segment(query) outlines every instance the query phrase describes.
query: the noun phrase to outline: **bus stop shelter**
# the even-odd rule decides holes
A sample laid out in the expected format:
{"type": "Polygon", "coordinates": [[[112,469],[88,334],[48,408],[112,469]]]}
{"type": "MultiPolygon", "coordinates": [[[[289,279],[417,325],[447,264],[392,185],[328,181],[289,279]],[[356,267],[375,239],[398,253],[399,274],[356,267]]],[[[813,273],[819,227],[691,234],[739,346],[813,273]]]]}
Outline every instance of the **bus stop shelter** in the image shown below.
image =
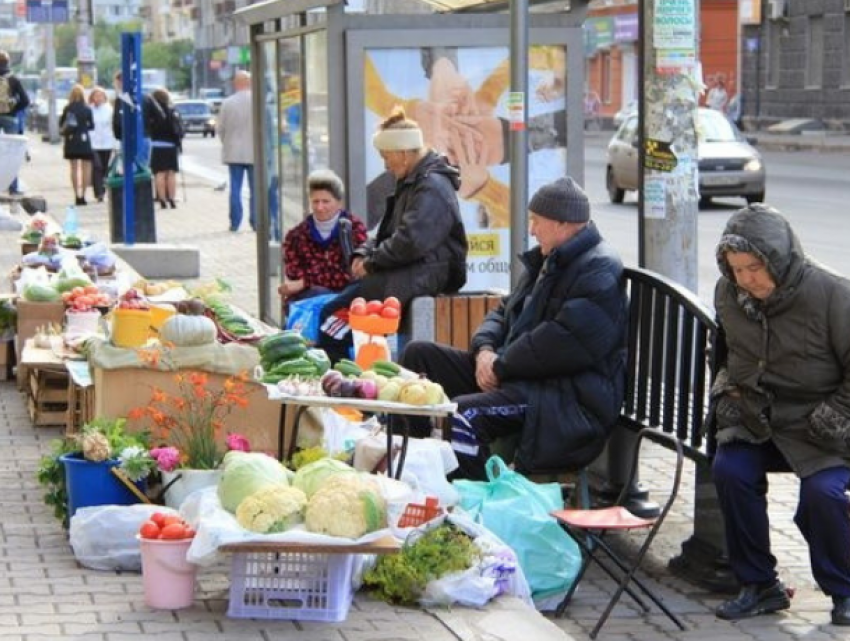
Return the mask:
{"type": "MultiPolygon", "coordinates": [[[[462,85],[482,129],[497,134],[482,136],[480,146],[457,161],[462,175],[478,177],[460,192],[462,213],[470,242],[467,291],[509,289],[512,247],[527,242],[523,196],[566,172],[584,182],[583,98],[584,78],[582,27],[587,3],[574,1],[572,10],[527,15],[527,47],[519,53],[511,36],[513,16],[508,13],[377,14],[351,10],[343,0],[273,0],[244,7],[234,15],[249,28],[255,131],[255,187],[260,315],[268,322],[280,321],[280,304],[277,287],[282,277],[280,242],[287,230],[302,220],[308,210],[307,175],[318,168],[332,168],[347,186],[347,208],[374,227],[383,212],[383,202],[394,186],[371,142],[372,133],[397,104],[423,127],[427,144],[444,153],[447,136],[429,116],[447,100],[452,86],[462,85]],[[518,90],[510,75],[519,65],[527,67],[526,86],[518,90]],[[522,208],[512,204],[511,192],[523,194],[522,208]]],[[[430,4],[452,6],[451,0],[430,4]]]]}

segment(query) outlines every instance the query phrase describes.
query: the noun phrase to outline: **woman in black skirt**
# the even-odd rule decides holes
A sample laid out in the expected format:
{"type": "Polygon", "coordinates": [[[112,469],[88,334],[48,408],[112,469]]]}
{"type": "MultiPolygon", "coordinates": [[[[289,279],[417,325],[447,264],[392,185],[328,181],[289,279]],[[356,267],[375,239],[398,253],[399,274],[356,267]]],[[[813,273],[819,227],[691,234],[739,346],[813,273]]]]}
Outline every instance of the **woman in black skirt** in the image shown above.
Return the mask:
{"type": "Polygon", "coordinates": [[[68,101],[59,119],[59,125],[63,138],[63,155],[70,163],[70,171],[71,181],[74,192],[76,205],[86,205],[85,194],[86,190],[91,184],[92,158],[93,153],[91,144],[90,133],[94,126],[93,118],[91,110],[87,104],[83,85],[77,84],[72,87],[68,97],[68,101]]]}
{"type": "Polygon", "coordinates": [[[151,140],[151,170],[154,176],[155,196],[162,208],[177,208],[175,203],[177,184],[176,176],[179,169],[179,155],[182,150],[182,137],[183,133],[179,115],[174,108],[168,90],[159,87],[151,93],[152,98],[147,115],[151,140]]]}

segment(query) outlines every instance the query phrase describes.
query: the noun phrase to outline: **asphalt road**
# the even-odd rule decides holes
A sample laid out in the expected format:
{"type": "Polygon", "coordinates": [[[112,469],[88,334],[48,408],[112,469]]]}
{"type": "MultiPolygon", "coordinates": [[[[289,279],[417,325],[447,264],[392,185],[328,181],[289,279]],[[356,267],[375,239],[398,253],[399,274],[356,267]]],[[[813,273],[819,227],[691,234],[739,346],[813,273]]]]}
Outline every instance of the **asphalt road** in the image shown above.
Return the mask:
{"type": "MultiPolygon", "coordinates": [[[[780,151],[762,150],[768,174],[767,201],[790,219],[800,237],[807,253],[841,273],[850,275],[850,253],[847,249],[847,237],[850,230],[850,154],[801,151],[780,151]]],[[[603,134],[586,138],[585,166],[586,188],[592,203],[593,215],[605,236],[617,246],[627,264],[637,265],[637,199],[633,192],[628,194],[623,205],[614,205],[609,202],[604,183],[605,148],[609,135],[603,134]]],[[[706,302],[710,302],[717,272],[714,256],[714,247],[729,216],[746,203],[743,199],[730,198],[716,200],[699,212],[697,241],[699,262],[698,279],[698,295],[706,302]]],[[[220,139],[192,135],[185,140],[184,169],[217,185],[227,180],[227,171],[220,161],[220,139]]]]}

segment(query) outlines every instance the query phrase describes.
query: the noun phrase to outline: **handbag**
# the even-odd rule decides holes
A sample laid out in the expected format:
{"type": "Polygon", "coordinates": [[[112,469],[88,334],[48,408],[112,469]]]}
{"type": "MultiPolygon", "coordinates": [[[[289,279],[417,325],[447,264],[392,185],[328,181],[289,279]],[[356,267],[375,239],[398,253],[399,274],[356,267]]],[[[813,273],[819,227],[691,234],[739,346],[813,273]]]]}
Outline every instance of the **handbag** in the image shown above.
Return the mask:
{"type": "Polygon", "coordinates": [[[558,524],[549,512],[563,508],[563,500],[559,483],[537,484],[509,468],[500,457],[493,455],[486,462],[487,481],[455,480],[453,484],[460,494],[460,507],[491,531],[514,550],[531,589],[533,600],[551,602],[553,596],[566,594],[575,580],[581,567],[581,554],[577,544],[558,524]]]}
{"type": "Polygon", "coordinates": [[[76,115],[73,111],[68,111],[65,118],[62,129],[61,134],[64,138],[72,135],[77,131],[78,127],[78,123],[76,115]]]}

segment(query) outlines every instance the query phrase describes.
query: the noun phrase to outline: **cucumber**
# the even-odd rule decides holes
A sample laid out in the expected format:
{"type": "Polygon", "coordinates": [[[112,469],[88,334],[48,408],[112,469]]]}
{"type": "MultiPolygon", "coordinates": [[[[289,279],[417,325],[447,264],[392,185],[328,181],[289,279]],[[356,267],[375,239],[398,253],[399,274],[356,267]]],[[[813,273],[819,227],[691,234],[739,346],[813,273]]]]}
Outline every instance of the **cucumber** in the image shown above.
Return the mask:
{"type": "Polygon", "coordinates": [[[288,344],[301,344],[306,346],[306,341],[303,336],[299,332],[292,330],[285,330],[275,334],[269,335],[258,342],[257,346],[262,355],[267,350],[277,345],[288,344]]]}
{"type": "Polygon", "coordinates": [[[261,351],[261,359],[270,362],[282,362],[302,357],[306,354],[308,347],[303,343],[292,343],[290,344],[276,344],[271,347],[261,351]]]}
{"type": "Polygon", "coordinates": [[[375,360],[370,368],[386,375],[388,372],[390,376],[396,376],[400,374],[401,370],[400,366],[390,361],[382,360],[375,360]]]}
{"type": "Polygon", "coordinates": [[[362,372],[362,368],[354,362],[349,359],[341,359],[334,365],[333,369],[347,376],[359,376],[362,372]]]}
{"type": "Polygon", "coordinates": [[[267,373],[274,375],[280,374],[286,376],[291,375],[314,376],[318,375],[318,370],[316,364],[305,358],[302,357],[279,362],[267,373]]]}
{"type": "Polygon", "coordinates": [[[324,350],[319,348],[307,349],[303,357],[312,362],[316,365],[318,375],[322,375],[330,369],[331,363],[329,358],[324,350]]]}

